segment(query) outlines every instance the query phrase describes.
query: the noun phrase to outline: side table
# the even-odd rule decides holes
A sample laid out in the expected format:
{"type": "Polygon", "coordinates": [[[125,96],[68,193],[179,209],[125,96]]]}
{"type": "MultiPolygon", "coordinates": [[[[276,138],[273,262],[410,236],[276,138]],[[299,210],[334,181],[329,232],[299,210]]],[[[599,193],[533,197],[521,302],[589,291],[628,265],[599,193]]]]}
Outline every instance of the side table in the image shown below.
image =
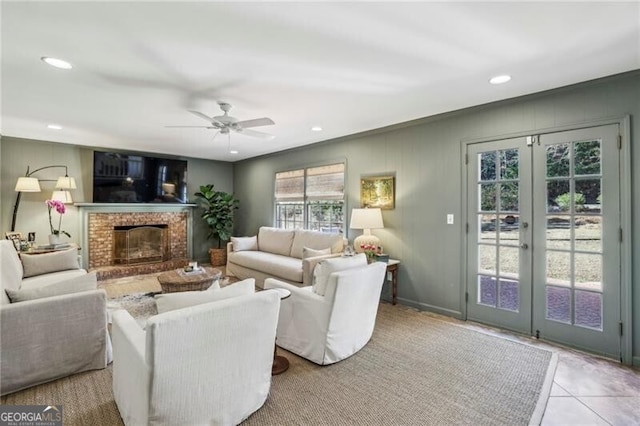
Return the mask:
{"type": "MultiPolygon", "coordinates": [[[[277,354],[277,343],[274,346],[274,357],[272,367],[272,375],[277,375],[282,373],[286,371],[289,367],[289,362],[287,358],[283,356],[277,354]]],[[[279,295],[281,300],[288,298],[291,294],[290,290],[279,288],[273,288],[272,291],[277,291],[279,295]]]]}
{"type": "MultiPolygon", "coordinates": [[[[397,300],[397,295],[398,273],[398,268],[401,261],[394,259],[389,259],[387,266],[387,274],[391,273],[392,295],[392,304],[396,306],[397,300]]],[[[387,280],[387,276],[385,276],[385,280],[387,280]]]]}
{"type": "Polygon", "coordinates": [[[55,246],[51,245],[37,246],[32,247],[27,250],[20,251],[19,254],[44,254],[59,251],[63,251],[73,249],[77,249],[79,252],[81,249],[79,245],[75,243],[70,243],[66,244],[62,244],[55,246]]]}

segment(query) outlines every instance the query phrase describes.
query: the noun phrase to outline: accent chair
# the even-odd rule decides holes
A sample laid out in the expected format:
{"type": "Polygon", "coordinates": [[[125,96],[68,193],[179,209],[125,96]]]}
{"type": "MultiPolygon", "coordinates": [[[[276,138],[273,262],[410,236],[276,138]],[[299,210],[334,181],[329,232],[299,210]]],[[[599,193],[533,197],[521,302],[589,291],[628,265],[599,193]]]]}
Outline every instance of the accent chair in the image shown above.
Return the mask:
{"type": "Polygon", "coordinates": [[[274,288],[285,288],[291,292],[291,296],[282,301],[277,330],[277,345],[317,364],[324,365],[340,361],[356,353],[367,344],[373,333],[383,283],[385,278],[386,264],[377,261],[368,266],[364,253],[350,258],[327,259],[316,265],[314,273],[314,286],[300,287],[271,278],[265,281],[265,289],[274,288]],[[328,273],[323,279],[321,270],[328,273]],[[319,281],[326,278],[326,283],[320,284],[319,281]]]}
{"type": "Polygon", "coordinates": [[[80,269],[77,260],[77,250],[68,250],[46,254],[30,255],[23,254],[21,260],[11,241],[2,239],[0,247],[0,390],[3,395],[80,372],[104,368],[111,359],[111,344],[107,329],[106,295],[104,290],[97,290],[96,274],[80,269]]]}
{"type": "Polygon", "coordinates": [[[121,310],[113,312],[113,389],[115,400],[125,425],[165,424],[170,425],[237,425],[265,404],[270,389],[276,327],[280,303],[279,295],[272,291],[254,293],[253,284],[249,294],[173,310],[151,317],[143,330],[127,311],[121,310]]]}

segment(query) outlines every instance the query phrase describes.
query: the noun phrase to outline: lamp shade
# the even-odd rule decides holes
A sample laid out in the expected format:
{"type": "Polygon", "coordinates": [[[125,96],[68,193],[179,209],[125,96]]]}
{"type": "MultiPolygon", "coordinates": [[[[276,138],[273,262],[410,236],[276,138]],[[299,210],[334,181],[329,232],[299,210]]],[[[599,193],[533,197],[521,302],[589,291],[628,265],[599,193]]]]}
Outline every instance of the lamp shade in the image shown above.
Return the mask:
{"type": "Polygon", "coordinates": [[[64,190],[73,189],[77,189],[76,185],[75,178],[67,176],[62,176],[57,179],[57,181],[55,187],[57,189],[64,190]]]}
{"type": "Polygon", "coordinates": [[[66,204],[70,204],[73,203],[72,197],[70,192],[65,190],[55,190],[57,191],[53,191],[51,199],[54,200],[60,201],[66,204]]]}
{"type": "Polygon", "coordinates": [[[19,177],[15,187],[15,192],[40,192],[41,190],[38,179],[31,177],[19,177]]]}
{"type": "Polygon", "coordinates": [[[380,208],[366,208],[362,209],[352,209],[350,224],[350,229],[379,229],[384,228],[382,216],[380,208]]]}

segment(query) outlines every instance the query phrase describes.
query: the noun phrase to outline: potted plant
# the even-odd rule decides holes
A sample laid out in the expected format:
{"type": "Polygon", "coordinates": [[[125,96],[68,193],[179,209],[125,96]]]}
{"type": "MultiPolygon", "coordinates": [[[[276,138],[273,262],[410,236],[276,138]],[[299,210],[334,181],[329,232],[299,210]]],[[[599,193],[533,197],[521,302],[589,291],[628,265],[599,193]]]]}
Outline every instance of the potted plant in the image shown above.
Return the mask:
{"type": "Polygon", "coordinates": [[[200,205],[204,210],[201,216],[210,230],[207,238],[214,237],[217,241],[217,248],[210,248],[209,253],[212,266],[222,266],[226,265],[226,247],[221,243],[229,241],[233,231],[233,211],[238,209],[239,200],[234,199],[234,195],[221,191],[216,191],[213,184],[209,184],[200,186],[199,191],[195,195],[200,205]]]}
{"type": "Polygon", "coordinates": [[[46,204],[48,211],[51,234],[49,236],[49,243],[53,245],[60,243],[60,235],[63,234],[67,236],[67,237],[71,237],[67,231],[61,230],[61,226],[62,216],[65,214],[66,210],[65,206],[63,202],[58,200],[46,200],[46,204]],[[58,225],[57,229],[53,226],[52,210],[55,210],[59,215],[58,225]]]}

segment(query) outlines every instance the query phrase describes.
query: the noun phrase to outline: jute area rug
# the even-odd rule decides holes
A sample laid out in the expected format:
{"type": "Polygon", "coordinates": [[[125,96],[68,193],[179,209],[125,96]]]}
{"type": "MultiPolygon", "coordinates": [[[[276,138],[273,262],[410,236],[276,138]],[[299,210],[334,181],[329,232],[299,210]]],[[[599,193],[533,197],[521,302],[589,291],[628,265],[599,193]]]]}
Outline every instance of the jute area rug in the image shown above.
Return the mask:
{"type": "MultiPolygon", "coordinates": [[[[279,353],[290,359],[289,371],[273,378],[270,394],[265,405],[242,424],[251,425],[520,425],[539,424],[547,401],[555,370],[556,356],[548,351],[467,329],[406,307],[380,304],[374,337],[360,352],[341,362],[328,366],[319,366],[281,349],[279,353]]],[[[122,425],[111,391],[111,366],[106,369],[78,374],[3,397],[2,404],[63,404],[64,425],[122,425]]],[[[132,315],[141,321],[156,310],[152,298],[139,295],[116,299],[125,309],[133,303],[132,315]]]]}

